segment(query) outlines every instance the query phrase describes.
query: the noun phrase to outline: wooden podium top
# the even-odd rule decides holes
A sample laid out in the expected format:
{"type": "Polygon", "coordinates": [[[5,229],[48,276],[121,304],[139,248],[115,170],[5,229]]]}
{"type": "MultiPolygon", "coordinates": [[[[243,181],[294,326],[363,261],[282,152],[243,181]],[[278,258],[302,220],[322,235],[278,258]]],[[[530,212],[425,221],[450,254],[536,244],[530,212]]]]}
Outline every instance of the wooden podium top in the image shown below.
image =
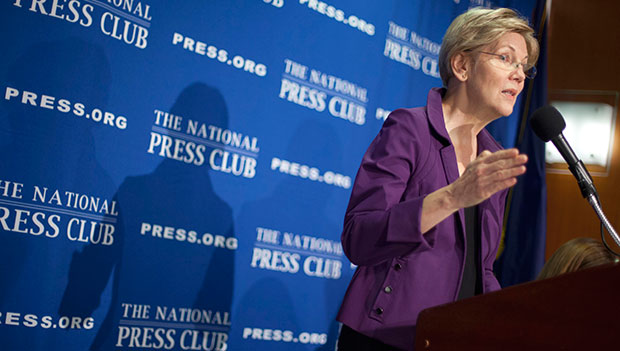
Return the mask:
{"type": "Polygon", "coordinates": [[[435,351],[448,350],[599,350],[620,350],[620,264],[611,264],[571,273],[544,280],[531,282],[510,287],[498,291],[427,309],[421,312],[418,319],[416,337],[416,351],[429,350],[435,351]]]}

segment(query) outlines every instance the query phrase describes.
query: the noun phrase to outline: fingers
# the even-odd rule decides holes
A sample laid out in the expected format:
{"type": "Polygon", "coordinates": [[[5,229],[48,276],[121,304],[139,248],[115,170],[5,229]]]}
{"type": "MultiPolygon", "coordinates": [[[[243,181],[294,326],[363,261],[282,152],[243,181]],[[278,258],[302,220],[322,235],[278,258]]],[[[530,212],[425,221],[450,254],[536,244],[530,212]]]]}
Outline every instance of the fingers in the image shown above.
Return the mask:
{"type": "MultiPolygon", "coordinates": [[[[517,149],[510,149],[506,150],[503,150],[491,153],[485,149],[474,162],[473,166],[478,168],[478,174],[482,176],[506,169],[516,168],[521,170],[521,166],[526,164],[528,160],[527,155],[519,153],[517,149]]],[[[518,173],[518,175],[523,173],[526,170],[523,168],[521,173],[518,173]]]]}
{"type": "Polygon", "coordinates": [[[524,156],[527,161],[527,156],[523,154],[519,154],[518,149],[514,148],[502,150],[492,153],[487,150],[485,150],[479,154],[478,158],[485,163],[492,163],[503,160],[521,159],[521,156],[524,156]]]}
{"type": "Polygon", "coordinates": [[[494,185],[494,183],[500,183],[507,180],[514,179],[516,182],[516,177],[520,176],[526,171],[524,166],[508,169],[498,171],[488,176],[488,181],[484,183],[491,185],[494,185]]]}
{"type": "Polygon", "coordinates": [[[491,195],[496,193],[497,192],[509,188],[513,186],[517,183],[517,181],[516,177],[512,177],[501,181],[494,184],[495,188],[491,195]]]}

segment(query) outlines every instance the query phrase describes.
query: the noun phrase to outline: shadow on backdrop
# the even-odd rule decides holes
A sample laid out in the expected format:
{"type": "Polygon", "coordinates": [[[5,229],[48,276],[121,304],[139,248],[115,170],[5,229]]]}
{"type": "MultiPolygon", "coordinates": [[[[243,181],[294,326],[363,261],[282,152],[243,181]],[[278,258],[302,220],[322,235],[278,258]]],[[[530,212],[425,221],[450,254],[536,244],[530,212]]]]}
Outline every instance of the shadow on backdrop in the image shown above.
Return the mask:
{"type": "MultiPolygon", "coordinates": [[[[209,175],[207,162],[199,166],[165,157],[152,174],[126,178],[115,196],[119,209],[118,222],[114,245],[108,248],[92,245],[73,255],[69,282],[60,309],[61,314],[87,316],[99,305],[99,298],[110,277],[112,278],[112,299],[111,306],[91,347],[92,350],[132,349],[130,334],[136,326],[143,333],[146,326],[161,330],[161,347],[166,348],[173,345],[175,350],[190,345],[194,333],[199,334],[198,341],[217,350],[226,342],[230,321],[229,313],[233,291],[234,254],[236,247],[231,208],[214,192],[209,175]],[[141,318],[144,308],[137,305],[150,306],[149,318],[141,318]],[[227,238],[225,248],[218,236],[227,238]],[[205,321],[204,314],[208,314],[211,318],[205,321]]],[[[219,91],[202,83],[194,83],[183,90],[169,113],[188,119],[223,128],[228,127],[228,113],[223,97],[219,91]]],[[[159,338],[152,334],[152,340],[157,346],[159,338]]],[[[205,158],[209,155],[210,147],[206,147],[205,158]]]]}

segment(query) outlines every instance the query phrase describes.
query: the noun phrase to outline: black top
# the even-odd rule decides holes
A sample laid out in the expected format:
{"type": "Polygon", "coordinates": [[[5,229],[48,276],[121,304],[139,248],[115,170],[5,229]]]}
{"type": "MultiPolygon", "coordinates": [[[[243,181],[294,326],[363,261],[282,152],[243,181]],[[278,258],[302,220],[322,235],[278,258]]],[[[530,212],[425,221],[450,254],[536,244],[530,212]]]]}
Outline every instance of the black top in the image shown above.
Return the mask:
{"type": "Polygon", "coordinates": [[[466,245],[465,252],[465,265],[463,273],[462,281],[458,296],[458,300],[474,296],[482,293],[482,284],[480,264],[480,245],[481,237],[480,224],[478,220],[478,206],[465,208],[465,221],[466,237],[465,241],[466,245]]]}
{"type": "Polygon", "coordinates": [[[397,351],[402,350],[392,346],[383,343],[375,339],[362,334],[343,324],[340,333],[337,343],[337,350],[342,351],[397,351]]]}

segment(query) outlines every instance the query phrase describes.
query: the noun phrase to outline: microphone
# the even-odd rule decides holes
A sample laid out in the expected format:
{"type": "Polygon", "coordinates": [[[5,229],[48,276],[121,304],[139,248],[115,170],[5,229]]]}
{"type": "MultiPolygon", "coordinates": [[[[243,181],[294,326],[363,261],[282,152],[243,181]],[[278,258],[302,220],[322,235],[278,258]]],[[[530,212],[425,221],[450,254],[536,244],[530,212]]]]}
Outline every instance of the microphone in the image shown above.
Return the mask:
{"type": "Polygon", "coordinates": [[[577,180],[579,186],[583,197],[587,199],[601,221],[601,234],[602,240],[606,248],[615,255],[620,255],[612,250],[607,244],[604,238],[602,227],[604,226],[612,237],[616,244],[620,247],[620,237],[603,212],[599,198],[591,177],[583,163],[576,155],[564,137],[562,133],[566,125],[564,119],[558,110],[552,106],[548,105],[538,109],[534,112],[530,122],[532,128],[536,135],[545,142],[552,141],[562,156],[568,164],[570,170],[577,180]]]}
{"type": "Polygon", "coordinates": [[[577,180],[579,186],[583,197],[588,199],[591,195],[598,199],[598,195],[590,175],[582,161],[576,155],[565,138],[562,133],[566,126],[564,118],[556,108],[550,105],[548,105],[538,109],[534,112],[530,122],[532,129],[539,138],[546,142],[551,141],[558,150],[569,166],[569,169],[577,180]]]}

